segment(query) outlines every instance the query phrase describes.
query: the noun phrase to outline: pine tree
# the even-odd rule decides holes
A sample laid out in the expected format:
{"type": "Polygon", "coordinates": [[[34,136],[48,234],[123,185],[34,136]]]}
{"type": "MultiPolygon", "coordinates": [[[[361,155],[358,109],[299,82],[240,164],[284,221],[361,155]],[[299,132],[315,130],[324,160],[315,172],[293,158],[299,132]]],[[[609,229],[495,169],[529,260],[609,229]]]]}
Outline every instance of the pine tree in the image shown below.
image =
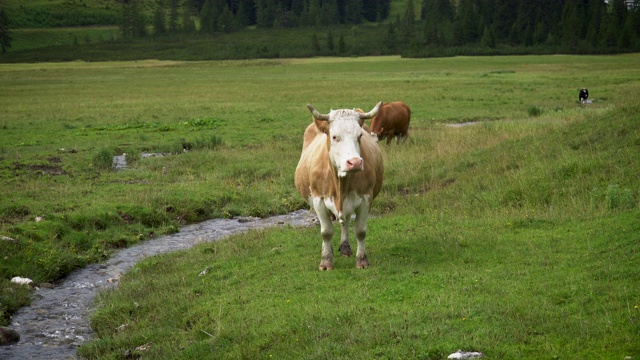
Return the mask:
{"type": "Polygon", "coordinates": [[[275,5],[272,1],[268,0],[256,0],[256,25],[261,28],[272,28],[274,24],[275,16],[275,5]]]}
{"type": "Polygon", "coordinates": [[[157,35],[166,34],[166,29],[165,14],[164,1],[162,0],[157,0],[156,7],[154,13],[153,22],[154,34],[157,35]]]}
{"type": "Polygon", "coordinates": [[[169,22],[168,26],[169,32],[173,34],[173,33],[177,32],[178,28],[178,6],[179,8],[178,0],[169,0],[169,22]]]}
{"type": "MultiPolygon", "coordinates": [[[[475,43],[480,39],[480,25],[478,22],[477,9],[473,0],[461,0],[459,5],[454,27],[454,40],[456,44],[461,45],[475,43]]],[[[491,32],[494,43],[495,41],[495,35],[492,30],[491,32]]]]}
{"type": "Polygon", "coordinates": [[[481,39],[481,44],[483,47],[494,48],[496,47],[495,37],[492,31],[487,27],[485,27],[483,33],[483,35],[481,39]]]}
{"type": "Polygon", "coordinates": [[[572,47],[576,46],[578,42],[584,39],[586,34],[587,25],[585,0],[566,0],[562,12],[562,24],[561,35],[563,43],[572,47]]]}
{"type": "Polygon", "coordinates": [[[194,20],[192,16],[192,8],[189,6],[185,5],[182,9],[182,16],[181,14],[182,20],[182,31],[187,34],[195,33],[196,29],[196,25],[194,20]]]}
{"type": "Polygon", "coordinates": [[[387,34],[384,43],[386,47],[389,52],[393,52],[395,50],[396,46],[396,30],[394,25],[393,22],[389,22],[387,30],[387,34]]]}
{"type": "Polygon", "coordinates": [[[219,18],[218,23],[222,31],[226,33],[230,33],[234,31],[235,31],[235,27],[233,14],[232,13],[228,6],[225,4],[223,7],[222,11],[219,18]]]}
{"type": "Polygon", "coordinates": [[[362,15],[364,7],[363,0],[346,0],[345,3],[344,10],[345,22],[352,24],[361,24],[363,17],[362,15]]]}
{"type": "Polygon", "coordinates": [[[340,19],[338,11],[338,6],[336,0],[323,0],[321,7],[321,21],[323,25],[327,25],[338,24],[340,19]]]}
{"type": "Polygon", "coordinates": [[[254,5],[253,0],[240,0],[237,11],[236,16],[237,21],[240,26],[249,26],[255,24],[255,18],[254,5]]]}
{"type": "Polygon", "coordinates": [[[608,27],[606,16],[606,4],[601,0],[590,0],[588,6],[588,15],[589,23],[588,21],[587,39],[593,46],[597,46],[601,41],[601,40],[606,42],[605,38],[609,36],[610,30],[608,27]]]}
{"type": "Polygon", "coordinates": [[[329,29],[327,36],[327,48],[329,52],[329,53],[333,53],[334,49],[334,41],[332,32],[329,29]]]}
{"type": "Polygon", "coordinates": [[[218,31],[218,21],[220,12],[217,6],[219,1],[215,0],[205,0],[202,9],[200,13],[201,31],[208,34],[213,34],[218,31]]]}
{"type": "Polygon", "coordinates": [[[11,43],[13,39],[11,33],[9,26],[9,19],[7,14],[4,9],[0,9],[0,49],[3,54],[11,47],[11,43]]]}
{"type": "Polygon", "coordinates": [[[627,18],[625,24],[625,28],[629,38],[629,42],[631,47],[635,47],[636,49],[640,47],[640,0],[636,0],[635,5],[636,7],[632,8],[632,10],[628,12],[627,18]]]}
{"type": "Polygon", "coordinates": [[[314,33],[313,32],[311,39],[311,47],[312,49],[316,54],[320,52],[321,49],[319,43],[317,35],[314,33]]]}
{"type": "Polygon", "coordinates": [[[138,0],[129,0],[128,3],[123,0],[122,5],[122,13],[120,27],[121,34],[123,38],[132,38],[144,36],[146,33],[144,19],[139,9],[139,5],[138,0]]]}
{"type": "MultiPolygon", "coordinates": [[[[493,23],[497,38],[502,39],[502,40],[510,38],[513,27],[517,19],[519,1],[509,0],[495,0],[494,7],[494,19],[493,23]]],[[[521,0],[525,2],[529,0],[521,0]]]]}
{"type": "Polygon", "coordinates": [[[414,36],[415,30],[415,24],[416,18],[414,5],[413,0],[408,0],[404,15],[402,18],[400,25],[400,35],[404,44],[409,44],[414,36]]]}
{"type": "Polygon", "coordinates": [[[338,43],[338,54],[341,55],[345,55],[346,51],[346,43],[343,35],[340,35],[338,43]]]}

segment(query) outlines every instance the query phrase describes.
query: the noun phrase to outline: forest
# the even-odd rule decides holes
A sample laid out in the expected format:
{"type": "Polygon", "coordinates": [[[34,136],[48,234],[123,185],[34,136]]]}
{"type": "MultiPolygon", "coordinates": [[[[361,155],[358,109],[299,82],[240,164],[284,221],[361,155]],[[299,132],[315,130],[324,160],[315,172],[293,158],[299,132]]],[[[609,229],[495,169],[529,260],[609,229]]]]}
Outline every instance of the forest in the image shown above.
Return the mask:
{"type": "Polygon", "coordinates": [[[262,46],[249,36],[233,36],[235,47],[226,55],[216,55],[210,58],[276,57],[281,56],[347,55],[354,56],[399,54],[406,57],[422,57],[439,56],[571,53],[576,54],[623,53],[640,51],[640,0],[454,0],[221,0],[114,0],[97,7],[86,6],[85,0],[69,0],[76,7],[38,7],[21,3],[5,11],[0,1],[0,36],[3,53],[11,47],[11,29],[104,26],[117,26],[119,32],[110,42],[142,41],[147,43],[159,40],[173,42],[180,47],[188,46],[196,39],[200,40],[196,46],[201,47],[203,37],[219,38],[232,34],[282,33],[299,34],[304,40],[307,50],[301,50],[301,43],[275,39],[262,46]],[[375,42],[375,47],[359,47],[361,41],[375,42]],[[280,50],[264,50],[270,46],[276,47],[280,50]],[[251,51],[237,50],[250,47],[251,51]],[[319,43],[324,42],[324,51],[319,43]]]}
{"type": "MultiPolygon", "coordinates": [[[[158,0],[151,25],[154,33],[164,33],[168,31],[197,31],[192,15],[197,15],[199,19],[198,31],[211,34],[237,31],[250,26],[261,28],[289,28],[343,24],[357,25],[366,22],[386,22],[388,26],[386,41],[391,45],[417,50],[426,46],[444,47],[479,44],[483,47],[495,48],[499,43],[514,46],[557,45],[573,48],[583,45],[594,48],[613,48],[622,49],[638,46],[640,41],[640,1],[616,0],[543,0],[539,1],[517,0],[422,0],[419,5],[409,0],[404,13],[389,20],[391,0],[374,0],[365,2],[361,0],[189,0],[181,10],[178,0],[158,0]]],[[[147,22],[136,9],[140,0],[131,0],[123,7],[122,36],[141,36],[145,34],[147,22]]]]}

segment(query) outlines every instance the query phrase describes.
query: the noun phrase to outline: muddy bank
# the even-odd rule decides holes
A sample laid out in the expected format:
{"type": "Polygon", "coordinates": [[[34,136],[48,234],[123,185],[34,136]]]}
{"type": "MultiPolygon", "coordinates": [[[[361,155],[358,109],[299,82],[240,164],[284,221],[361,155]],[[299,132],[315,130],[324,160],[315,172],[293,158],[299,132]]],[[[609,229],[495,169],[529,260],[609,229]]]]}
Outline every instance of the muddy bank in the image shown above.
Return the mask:
{"type": "Polygon", "coordinates": [[[315,215],[307,210],[300,210],[289,214],[262,219],[250,217],[230,219],[216,219],[184,227],[178,233],[151,239],[113,254],[106,262],[92,265],[72,273],[51,289],[43,288],[34,291],[32,304],[19,310],[12,318],[11,328],[19,332],[21,338],[17,344],[0,347],[0,359],[77,359],[76,348],[93,337],[88,320],[92,307],[92,302],[97,292],[116,285],[120,276],[132,268],[136,262],[148,256],[190,248],[198,243],[214,241],[230,235],[249,230],[288,225],[299,227],[312,225],[315,221],[315,215]]]}

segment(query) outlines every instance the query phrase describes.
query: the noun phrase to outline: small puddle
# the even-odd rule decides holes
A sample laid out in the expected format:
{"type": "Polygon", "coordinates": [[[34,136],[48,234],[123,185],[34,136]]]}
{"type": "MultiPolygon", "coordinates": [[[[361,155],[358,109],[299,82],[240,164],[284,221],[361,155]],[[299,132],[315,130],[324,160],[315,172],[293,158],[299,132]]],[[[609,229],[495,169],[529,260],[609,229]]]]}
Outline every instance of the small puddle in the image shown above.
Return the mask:
{"type": "Polygon", "coordinates": [[[115,286],[120,276],[130,270],[136,262],[150,256],[189,248],[199,243],[215,241],[227,236],[250,230],[279,226],[303,227],[314,225],[316,217],[314,213],[307,210],[298,210],[293,213],[265,218],[246,217],[231,219],[216,219],[186,226],[177,233],[150,239],[115,253],[104,263],[90,265],[72,273],[52,289],[41,288],[34,291],[31,305],[22,308],[12,316],[12,322],[9,327],[20,333],[21,338],[17,344],[0,347],[0,359],[6,360],[13,359],[77,359],[76,347],[94,337],[88,321],[92,308],[92,302],[99,291],[115,286]]]}
{"type": "Polygon", "coordinates": [[[472,121],[470,122],[458,123],[446,124],[447,128],[448,127],[458,128],[463,127],[476,125],[482,123],[478,121],[472,121]]]}
{"type": "MultiPolygon", "coordinates": [[[[113,156],[112,164],[112,168],[116,170],[122,170],[127,169],[127,155],[125,152],[125,154],[113,156]]],[[[162,157],[170,155],[169,153],[143,153],[142,152],[141,157],[143,159],[151,157],[162,157]]]]}

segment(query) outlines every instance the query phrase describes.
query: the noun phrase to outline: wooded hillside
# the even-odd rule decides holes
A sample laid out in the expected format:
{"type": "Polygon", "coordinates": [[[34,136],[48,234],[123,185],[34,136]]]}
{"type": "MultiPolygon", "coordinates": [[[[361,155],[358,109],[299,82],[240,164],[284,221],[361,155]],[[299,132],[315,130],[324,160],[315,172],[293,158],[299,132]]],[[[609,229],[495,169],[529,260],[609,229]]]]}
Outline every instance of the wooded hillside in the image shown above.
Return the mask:
{"type": "MultiPolygon", "coordinates": [[[[333,37],[332,31],[365,31],[375,26],[377,43],[383,44],[379,54],[399,54],[416,57],[427,56],[520,53],[605,53],[640,51],[640,0],[542,0],[533,2],[526,0],[267,0],[115,0],[107,2],[98,2],[94,0],[66,0],[34,1],[26,4],[16,0],[4,0],[0,7],[7,15],[1,30],[5,35],[13,29],[101,25],[118,26],[118,40],[182,36],[179,41],[189,41],[184,35],[218,36],[247,31],[285,30],[320,33],[333,37]]],[[[306,42],[310,48],[318,48],[315,44],[318,40],[312,37],[306,42]]],[[[346,50],[343,55],[365,55],[346,50]]],[[[335,43],[349,41],[337,35],[335,43]]]]}

